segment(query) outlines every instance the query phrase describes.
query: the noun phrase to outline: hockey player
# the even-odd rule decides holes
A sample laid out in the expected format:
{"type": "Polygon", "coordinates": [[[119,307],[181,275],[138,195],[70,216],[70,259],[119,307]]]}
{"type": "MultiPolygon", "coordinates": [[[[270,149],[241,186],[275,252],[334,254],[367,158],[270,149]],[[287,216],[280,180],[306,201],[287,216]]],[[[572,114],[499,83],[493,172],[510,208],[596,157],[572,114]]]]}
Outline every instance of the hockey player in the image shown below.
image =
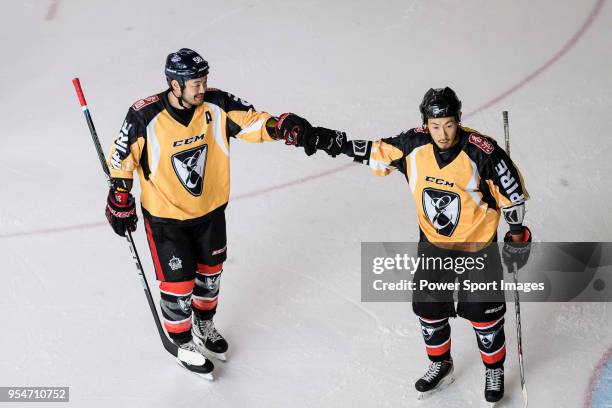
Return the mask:
{"type": "MultiPolygon", "coordinates": [[[[504,261],[522,266],[526,260],[531,239],[531,230],[522,225],[525,211],[524,203],[528,196],[520,173],[508,156],[493,139],[461,125],[461,102],[451,88],[427,90],[420,106],[423,124],[393,137],[374,141],[362,140],[347,140],[346,133],[319,127],[313,128],[304,118],[297,126],[298,130],[290,134],[285,143],[303,147],[308,155],[324,149],[332,157],[341,154],[349,155],[357,162],[367,164],[376,175],[385,176],[397,169],[405,175],[416,204],[420,234],[419,253],[437,257],[482,256],[487,259],[485,273],[475,277],[479,279],[500,279],[502,271],[500,255],[496,245],[498,224],[502,213],[510,229],[505,235],[504,261]]],[[[424,290],[414,292],[413,309],[419,318],[426,346],[426,350],[431,363],[425,375],[414,384],[418,392],[425,393],[452,381],[453,363],[451,356],[451,332],[448,318],[458,315],[470,321],[474,329],[485,370],[485,399],[492,403],[502,398],[504,391],[504,363],[505,357],[504,316],[506,309],[503,293],[481,293],[476,295],[460,291],[457,309],[450,291],[432,293],[424,290]]],[[[443,270],[419,270],[415,273],[414,282],[424,279],[431,281],[453,281],[458,277],[452,270],[450,275],[443,270]]]]}
{"type": "Polygon", "coordinates": [[[230,182],[229,142],[232,137],[256,143],[273,140],[287,131],[292,122],[289,114],[283,116],[283,125],[268,113],[256,111],[250,103],[224,91],[207,87],[209,64],[194,50],[184,48],[167,55],[165,73],[169,89],[138,101],[130,108],[109,156],[112,185],[107,198],[106,216],[114,231],[121,236],[136,229],[137,221],[135,200],[131,193],[134,170],[138,172],[141,189],[140,197],[146,233],[159,285],[164,326],[170,337],[179,347],[178,362],[186,368],[212,380],[213,363],[203,355],[224,359],[229,345],[213,324],[218,302],[220,279],[227,255],[225,209],[229,200],[230,182]]]}

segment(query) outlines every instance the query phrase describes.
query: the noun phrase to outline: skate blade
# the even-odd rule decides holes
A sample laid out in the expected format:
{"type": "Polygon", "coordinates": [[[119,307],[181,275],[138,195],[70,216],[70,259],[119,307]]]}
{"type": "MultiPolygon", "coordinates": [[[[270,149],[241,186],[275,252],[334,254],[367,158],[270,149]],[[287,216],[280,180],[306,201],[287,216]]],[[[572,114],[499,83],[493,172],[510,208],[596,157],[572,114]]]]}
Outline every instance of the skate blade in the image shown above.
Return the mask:
{"type": "Polygon", "coordinates": [[[186,367],[179,359],[176,360],[179,365],[180,366],[187,371],[201,378],[205,379],[209,381],[214,381],[214,377],[212,373],[213,372],[207,373],[199,373],[191,370],[186,367]]]}
{"type": "Polygon", "coordinates": [[[206,350],[204,353],[208,354],[207,355],[223,362],[227,362],[227,358],[226,353],[216,353],[209,350],[206,350]]]}
{"type": "Polygon", "coordinates": [[[429,391],[423,392],[417,392],[417,400],[422,400],[426,399],[439,392],[443,390],[453,383],[455,380],[454,376],[452,374],[442,379],[438,385],[433,389],[429,391]]]}
{"type": "Polygon", "coordinates": [[[502,399],[493,402],[491,401],[487,401],[485,400],[481,406],[488,408],[498,407],[499,408],[504,406],[504,399],[502,396],[502,399]]]}
{"type": "Polygon", "coordinates": [[[195,336],[194,335],[193,340],[194,342],[202,354],[204,354],[207,356],[212,357],[220,361],[225,362],[227,361],[227,357],[225,352],[223,353],[216,353],[206,348],[201,340],[195,336]]]}

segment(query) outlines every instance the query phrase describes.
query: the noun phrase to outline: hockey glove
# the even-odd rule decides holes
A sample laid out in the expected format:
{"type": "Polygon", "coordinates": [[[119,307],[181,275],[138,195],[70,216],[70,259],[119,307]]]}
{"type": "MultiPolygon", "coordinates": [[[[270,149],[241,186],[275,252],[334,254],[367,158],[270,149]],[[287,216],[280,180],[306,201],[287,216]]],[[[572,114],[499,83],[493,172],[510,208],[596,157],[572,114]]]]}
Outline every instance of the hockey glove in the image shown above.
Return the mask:
{"type": "Polygon", "coordinates": [[[516,272],[526,264],[530,254],[532,237],[530,229],[526,226],[522,226],[522,242],[512,242],[512,235],[510,231],[507,232],[504,237],[504,244],[502,254],[503,260],[507,267],[509,272],[514,272],[516,267],[516,272]]]}
{"type": "Polygon", "coordinates": [[[306,119],[292,113],[284,113],[279,118],[275,130],[275,139],[284,139],[286,145],[303,146],[304,138],[312,133],[312,127],[306,119]]]}
{"type": "MultiPolygon", "coordinates": [[[[343,148],[347,141],[346,134],[343,132],[320,127],[316,127],[314,130],[314,137],[309,140],[310,144],[315,146],[315,150],[323,150],[334,158],[336,156],[342,152],[343,148]]],[[[307,148],[305,144],[305,151],[307,148]]],[[[306,151],[307,155],[308,151],[306,151]]]]}
{"type": "Polygon", "coordinates": [[[127,230],[134,232],[136,229],[138,219],[136,213],[135,201],[133,196],[127,192],[120,192],[110,189],[107,200],[107,204],[105,212],[107,220],[117,235],[124,237],[127,230]]]}

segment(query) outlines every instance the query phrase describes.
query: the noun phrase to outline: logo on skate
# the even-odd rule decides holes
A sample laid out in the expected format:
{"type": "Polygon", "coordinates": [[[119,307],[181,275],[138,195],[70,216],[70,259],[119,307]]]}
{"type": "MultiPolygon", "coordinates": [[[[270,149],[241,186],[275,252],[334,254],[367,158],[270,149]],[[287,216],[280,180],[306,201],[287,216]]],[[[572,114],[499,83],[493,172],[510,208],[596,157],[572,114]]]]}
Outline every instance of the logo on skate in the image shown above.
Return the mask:
{"type": "Polygon", "coordinates": [[[173,167],[178,177],[182,184],[187,190],[191,194],[195,196],[201,196],[203,189],[203,181],[208,145],[204,145],[174,154],[171,159],[173,167]]]}
{"type": "Polygon", "coordinates": [[[452,235],[458,223],[461,208],[459,195],[453,192],[440,190],[431,188],[424,189],[422,198],[424,211],[431,223],[439,234],[446,236],[452,235]]]}
{"type": "Polygon", "coordinates": [[[191,313],[191,303],[192,299],[191,295],[189,295],[185,297],[180,297],[177,299],[179,306],[183,312],[187,314],[191,313]]]}
{"type": "Polygon", "coordinates": [[[182,268],[182,261],[181,259],[176,257],[177,256],[173,256],[169,261],[168,266],[174,271],[178,270],[182,268]]]}

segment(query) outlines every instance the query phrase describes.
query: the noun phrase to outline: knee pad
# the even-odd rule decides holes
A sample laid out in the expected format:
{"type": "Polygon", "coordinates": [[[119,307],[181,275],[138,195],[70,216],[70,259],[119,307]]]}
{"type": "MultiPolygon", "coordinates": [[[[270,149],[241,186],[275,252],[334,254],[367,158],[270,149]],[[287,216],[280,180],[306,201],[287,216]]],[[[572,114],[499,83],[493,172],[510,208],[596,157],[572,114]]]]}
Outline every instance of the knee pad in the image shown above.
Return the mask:
{"type": "Polygon", "coordinates": [[[488,322],[471,322],[475,332],[482,360],[485,365],[490,368],[494,368],[504,365],[506,350],[505,343],[504,322],[504,318],[502,317],[496,320],[488,322]]]}
{"type": "Polygon", "coordinates": [[[192,305],[196,311],[214,311],[218,303],[218,298],[221,275],[223,271],[223,264],[219,264],[213,266],[198,264],[198,265],[192,299],[192,305]]]}
{"type": "Polygon", "coordinates": [[[433,319],[418,318],[420,323],[423,336],[426,346],[426,350],[429,358],[433,361],[441,361],[450,357],[451,337],[451,328],[447,318],[433,320],[433,319]]]}
{"type": "Polygon", "coordinates": [[[192,310],[191,306],[192,300],[192,294],[194,286],[194,280],[179,282],[160,282],[160,304],[165,328],[173,339],[176,337],[184,337],[186,333],[190,333],[192,322],[191,323],[192,310]]]}

